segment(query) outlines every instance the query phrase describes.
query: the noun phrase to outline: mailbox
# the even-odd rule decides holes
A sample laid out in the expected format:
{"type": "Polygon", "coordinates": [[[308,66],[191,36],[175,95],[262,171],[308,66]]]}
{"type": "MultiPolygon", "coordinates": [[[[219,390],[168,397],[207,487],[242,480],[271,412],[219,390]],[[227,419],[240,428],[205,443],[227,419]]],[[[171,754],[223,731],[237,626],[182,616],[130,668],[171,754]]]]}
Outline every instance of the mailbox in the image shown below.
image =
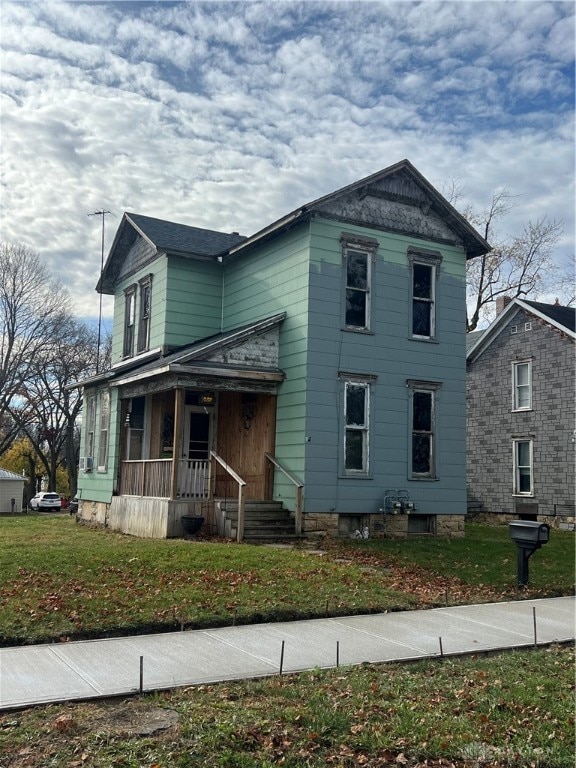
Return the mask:
{"type": "Polygon", "coordinates": [[[509,523],[509,534],[511,539],[515,542],[517,549],[517,579],[520,586],[528,585],[529,577],[528,560],[536,550],[549,541],[549,537],[550,525],[526,520],[517,520],[509,523]]]}
{"type": "Polygon", "coordinates": [[[549,525],[533,521],[517,520],[509,523],[509,536],[516,542],[525,542],[529,544],[535,544],[540,545],[549,541],[549,525]]]}

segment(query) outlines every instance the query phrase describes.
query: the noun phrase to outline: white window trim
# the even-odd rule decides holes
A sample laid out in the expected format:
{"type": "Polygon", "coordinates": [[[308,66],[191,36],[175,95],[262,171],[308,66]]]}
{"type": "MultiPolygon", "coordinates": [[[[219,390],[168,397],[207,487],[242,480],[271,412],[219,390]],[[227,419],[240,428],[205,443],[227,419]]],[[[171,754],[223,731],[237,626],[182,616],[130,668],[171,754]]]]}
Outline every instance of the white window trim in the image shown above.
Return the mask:
{"type": "Polygon", "coordinates": [[[533,400],[532,373],[532,360],[519,360],[512,363],[512,411],[515,412],[529,411],[533,408],[532,404],[533,400]],[[518,373],[519,367],[524,365],[528,366],[528,385],[520,385],[518,382],[518,373]],[[519,387],[527,387],[529,394],[529,404],[526,406],[519,406],[519,387]]]}
{"type": "Polygon", "coordinates": [[[534,497],[534,479],[533,456],[533,440],[526,438],[513,439],[513,495],[523,497],[525,498],[534,497]],[[530,486],[530,491],[520,491],[520,471],[521,467],[518,463],[518,445],[522,443],[529,443],[529,454],[530,486]]]}
{"type": "Polygon", "coordinates": [[[100,472],[106,472],[108,459],[108,445],[110,414],[110,390],[106,389],[100,391],[99,399],[100,401],[100,427],[99,434],[98,463],[97,470],[100,472]]]}
{"type": "Polygon", "coordinates": [[[150,343],[150,335],[152,295],[152,273],[139,281],[139,300],[138,323],[138,337],[136,347],[138,354],[148,351],[150,343]],[[149,299],[148,316],[144,315],[145,302],[143,301],[143,297],[145,289],[148,289],[150,294],[149,299]]]}
{"type": "Polygon", "coordinates": [[[371,401],[373,393],[372,384],[377,381],[377,376],[370,374],[358,374],[339,370],[338,377],[341,384],[341,416],[342,426],[340,434],[341,444],[341,463],[339,475],[344,478],[358,478],[365,479],[370,478],[371,464],[371,401]],[[362,386],[365,390],[365,425],[348,425],[346,416],[347,394],[348,386],[362,386]],[[363,431],[363,469],[347,469],[346,464],[346,442],[347,432],[349,428],[363,431]]]}
{"type": "Polygon", "coordinates": [[[409,321],[410,325],[409,332],[410,338],[421,341],[435,341],[437,333],[436,323],[437,309],[437,294],[436,285],[439,277],[440,267],[442,260],[442,255],[438,253],[431,253],[414,250],[409,250],[408,255],[410,282],[410,298],[409,321]],[[414,297],[414,265],[426,266],[431,269],[431,296],[429,300],[418,297],[414,297]],[[430,335],[423,335],[414,333],[413,326],[413,310],[415,301],[426,301],[430,307],[430,335]]]}
{"type": "Polygon", "coordinates": [[[96,396],[93,394],[87,397],[86,406],[87,404],[86,434],[85,449],[86,457],[93,459],[95,448],[95,436],[96,414],[96,396]]]}
{"type": "Polygon", "coordinates": [[[136,332],[136,298],[137,294],[135,285],[132,285],[124,291],[125,300],[124,305],[124,325],[123,348],[123,358],[131,358],[134,354],[134,348],[136,332]],[[130,344],[127,344],[128,328],[132,328],[132,334],[130,344]]]}

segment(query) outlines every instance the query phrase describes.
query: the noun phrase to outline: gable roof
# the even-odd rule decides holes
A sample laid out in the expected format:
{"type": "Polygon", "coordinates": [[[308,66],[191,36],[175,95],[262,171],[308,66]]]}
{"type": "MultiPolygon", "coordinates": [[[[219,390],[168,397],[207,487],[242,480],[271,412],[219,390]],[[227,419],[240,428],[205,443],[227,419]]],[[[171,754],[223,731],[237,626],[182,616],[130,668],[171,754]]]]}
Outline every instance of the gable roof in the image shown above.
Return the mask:
{"type": "Polygon", "coordinates": [[[405,232],[411,215],[408,211],[420,211],[422,218],[428,219],[429,231],[425,238],[462,244],[468,259],[488,252],[491,248],[475,229],[430,183],[408,160],[405,159],[380,171],[303,205],[249,237],[186,225],[128,212],[124,213],[96,288],[98,292],[114,294],[114,284],[126,256],[138,236],[143,237],[156,253],[164,252],[189,258],[216,260],[239,255],[316,216],[338,219],[343,222],[358,223],[354,216],[347,212],[350,199],[361,200],[368,197],[391,201],[409,209],[400,213],[399,221],[388,221],[379,225],[371,221],[365,222],[370,226],[388,231],[405,232]],[[440,233],[437,224],[441,221],[445,232],[440,233]]]}
{"type": "Polygon", "coordinates": [[[123,216],[116,234],[100,279],[95,290],[99,292],[114,294],[114,282],[123,260],[139,235],[144,238],[157,253],[163,252],[190,258],[215,259],[246,238],[236,233],[227,233],[181,224],[134,213],[126,212],[123,216]]]}
{"type": "Polygon", "coordinates": [[[576,340],[575,324],[576,308],[566,307],[536,302],[515,298],[496,317],[485,331],[478,334],[471,345],[467,347],[467,361],[472,361],[479,357],[507,325],[517,311],[521,309],[544,321],[556,329],[561,331],[571,338],[576,340]]]}
{"type": "MultiPolygon", "coordinates": [[[[300,207],[229,249],[229,255],[236,255],[260,243],[317,215],[330,215],[330,207],[337,201],[355,195],[361,198],[368,196],[387,199],[417,207],[426,215],[432,210],[439,218],[443,219],[464,245],[468,259],[489,252],[491,247],[465,218],[448,202],[408,160],[406,159],[300,207]]],[[[340,215],[335,217],[345,222],[346,216],[340,215]]]]}
{"type": "Polygon", "coordinates": [[[573,332],[576,330],[575,324],[576,314],[576,309],[572,307],[568,307],[557,304],[548,304],[525,300],[522,302],[532,308],[536,313],[553,321],[557,326],[573,332]]]}

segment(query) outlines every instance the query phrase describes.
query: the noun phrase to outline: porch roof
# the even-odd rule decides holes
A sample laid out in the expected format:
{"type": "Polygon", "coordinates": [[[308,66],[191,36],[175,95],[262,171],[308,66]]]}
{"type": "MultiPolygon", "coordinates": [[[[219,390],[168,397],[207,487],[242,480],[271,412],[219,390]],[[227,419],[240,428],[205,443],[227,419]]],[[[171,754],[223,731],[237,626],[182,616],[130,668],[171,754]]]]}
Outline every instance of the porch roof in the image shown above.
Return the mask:
{"type": "Polygon", "coordinates": [[[261,336],[279,325],[286,318],[286,313],[283,312],[243,326],[205,338],[165,355],[160,354],[160,350],[154,350],[139,360],[133,358],[121,361],[104,374],[81,382],[75,386],[94,385],[108,381],[111,388],[171,374],[218,378],[226,380],[239,379],[246,381],[271,382],[282,382],[286,376],[279,367],[256,362],[252,364],[229,364],[214,358],[224,350],[239,346],[253,337],[261,336]]]}

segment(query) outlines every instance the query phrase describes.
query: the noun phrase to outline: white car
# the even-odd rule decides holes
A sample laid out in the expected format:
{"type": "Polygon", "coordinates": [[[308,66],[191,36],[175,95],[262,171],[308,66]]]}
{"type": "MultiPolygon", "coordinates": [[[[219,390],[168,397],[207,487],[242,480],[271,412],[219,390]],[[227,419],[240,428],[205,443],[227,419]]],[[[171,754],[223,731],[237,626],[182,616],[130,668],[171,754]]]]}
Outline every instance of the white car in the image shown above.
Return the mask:
{"type": "Polygon", "coordinates": [[[29,504],[30,508],[35,511],[48,510],[57,511],[61,511],[61,498],[57,493],[51,492],[40,492],[30,499],[29,504]]]}

